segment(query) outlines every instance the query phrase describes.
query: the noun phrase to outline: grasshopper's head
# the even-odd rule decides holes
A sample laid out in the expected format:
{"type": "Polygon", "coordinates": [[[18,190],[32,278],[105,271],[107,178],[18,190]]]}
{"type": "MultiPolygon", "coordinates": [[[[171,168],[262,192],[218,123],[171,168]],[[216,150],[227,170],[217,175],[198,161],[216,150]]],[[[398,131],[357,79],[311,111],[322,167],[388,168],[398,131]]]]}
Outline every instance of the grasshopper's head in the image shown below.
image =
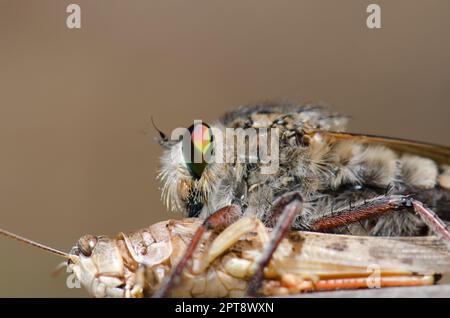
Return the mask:
{"type": "Polygon", "coordinates": [[[80,238],[76,246],[72,249],[67,266],[81,284],[93,297],[124,297],[131,298],[149,296],[159,287],[170,268],[174,250],[165,221],[151,226],[152,230],[145,229],[130,233],[121,233],[115,238],[110,238],[106,236],[98,236],[86,235],[80,238]]]}
{"type": "Polygon", "coordinates": [[[123,251],[118,245],[116,240],[103,236],[85,235],[79,239],[76,246],[72,248],[67,264],[68,269],[88,292],[94,297],[109,297],[142,296],[142,288],[132,286],[129,279],[134,274],[129,272],[124,264],[124,258],[123,251]]]}
{"type": "Polygon", "coordinates": [[[92,297],[143,297],[143,281],[136,276],[141,273],[137,268],[137,262],[132,259],[123,241],[109,238],[105,236],[100,236],[86,235],[80,238],[76,246],[72,248],[71,252],[66,253],[22,237],[13,233],[0,229],[0,233],[6,236],[39,248],[64,258],[68,261],[61,264],[67,266],[69,272],[76,277],[68,278],[67,282],[73,285],[71,288],[82,285],[89,293],[92,297]]]}

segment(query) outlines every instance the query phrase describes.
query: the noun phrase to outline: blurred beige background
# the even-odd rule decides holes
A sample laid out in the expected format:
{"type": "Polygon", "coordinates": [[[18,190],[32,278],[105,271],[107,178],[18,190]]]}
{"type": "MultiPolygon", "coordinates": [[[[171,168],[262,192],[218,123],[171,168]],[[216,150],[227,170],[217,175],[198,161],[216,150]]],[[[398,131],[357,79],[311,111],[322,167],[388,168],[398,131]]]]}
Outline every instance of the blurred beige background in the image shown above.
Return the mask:
{"type": "MultiPolygon", "coordinates": [[[[369,30],[366,26],[366,6],[373,1],[266,1],[262,0],[222,1],[112,1],[46,1],[0,0],[0,227],[67,251],[85,233],[109,234],[136,229],[160,220],[180,216],[163,211],[155,176],[161,149],[153,140],[155,133],[150,124],[150,115],[154,116],[159,127],[167,132],[178,126],[188,126],[194,118],[210,121],[236,105],[265,100],[285,100],[323,102],[353,117],[352,130],[408,138],[449,145],[450,85],[450,1],[376,1],[382,8],[382,30],[369,30]],[[71,30],[66,27],[66,6],[71,2],[80,4],[82,11],[82,30],[71,30]]],[[[55,279],[49,275],[60,259],[20,243],[2,238],[0,242],[0,296],[86,296],[85,290],[71,290],[66,287],[64,274],[55,279]]]]}

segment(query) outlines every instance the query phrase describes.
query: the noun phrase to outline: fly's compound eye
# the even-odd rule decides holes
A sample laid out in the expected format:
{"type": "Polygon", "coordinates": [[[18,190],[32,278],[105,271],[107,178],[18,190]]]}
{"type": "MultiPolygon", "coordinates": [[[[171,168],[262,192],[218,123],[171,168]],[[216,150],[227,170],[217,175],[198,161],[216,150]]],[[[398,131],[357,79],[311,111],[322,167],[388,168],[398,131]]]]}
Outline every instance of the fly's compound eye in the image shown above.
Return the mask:
{"type": "Polygon", "coordinates": [[[183,155],[187,166],[192,176],[197,179],[200,178],[207,164],[207,160],[211,158],[213,149],[213,137],[211,129],[207,124],[200,122],[195,122],[188,130],[190,135],[183,139],[183,155]]]}
{"type": "Polygon", "coordinates": [[[92,252],[95,247],[97,243],[97,238],[94,236],[89,234],[80,238],[77,244],[78,249],[83,255],[87,257],[91,256],[92,252]]]}

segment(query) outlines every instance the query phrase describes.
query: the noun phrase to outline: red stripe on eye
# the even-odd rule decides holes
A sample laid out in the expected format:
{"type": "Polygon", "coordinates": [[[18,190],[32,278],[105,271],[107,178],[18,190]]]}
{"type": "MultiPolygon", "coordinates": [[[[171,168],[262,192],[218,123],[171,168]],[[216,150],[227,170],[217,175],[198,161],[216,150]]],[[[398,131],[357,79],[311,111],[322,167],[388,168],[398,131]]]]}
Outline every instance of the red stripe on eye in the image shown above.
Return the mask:
{"type": "Polygon", "coordinates": [[[192,142],[196,148],[202,149],[206,147],[211,141],[211,139],[209,129],[210,129],[207,125],[203,124],[199,124],[202,126],[200,127],[195,125],[193,131],[192,129],[191,138],[192,142]]]}

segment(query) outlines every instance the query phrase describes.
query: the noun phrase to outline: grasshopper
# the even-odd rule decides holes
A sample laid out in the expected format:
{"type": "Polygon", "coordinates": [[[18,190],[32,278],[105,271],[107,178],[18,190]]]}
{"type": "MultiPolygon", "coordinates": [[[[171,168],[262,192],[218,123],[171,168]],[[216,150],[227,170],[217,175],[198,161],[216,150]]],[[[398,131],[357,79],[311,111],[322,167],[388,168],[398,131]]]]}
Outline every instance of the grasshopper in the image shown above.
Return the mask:
{"type": "MultiPolygon", "coordinates": [[[[342,235],[297,231],[292,231],[281,242],[264,272],[261,290],[263,296],[281,296],[328,290],[364,288],[376,288],[392,286],[419,286],[435,284],[441,275],[450,272],[450,254],[443,242],[434,236],[394,238],[342,235]]],[[[86,235],[81,238],[68,254],[2,230],[0,233],[27,243],[67,259],[66,265],[92,297],[150,297],[157,294],[166,279],[183,258],[190,243],[202,225],[200,219],[165,220],[135,232],[120,233],[115,237],[86,235]]],[[[241,218],[220,232],[214,230],[204,231],[197,249],[193,252],[194,260],[180,275],[180,283],[173,288],[168,296],[173,297],[241,297],[245,295],[251,278],[254,274],[265,247],[269,242],[272,229],[265,227],[259,219],[252,216],[241,218]]]]}

